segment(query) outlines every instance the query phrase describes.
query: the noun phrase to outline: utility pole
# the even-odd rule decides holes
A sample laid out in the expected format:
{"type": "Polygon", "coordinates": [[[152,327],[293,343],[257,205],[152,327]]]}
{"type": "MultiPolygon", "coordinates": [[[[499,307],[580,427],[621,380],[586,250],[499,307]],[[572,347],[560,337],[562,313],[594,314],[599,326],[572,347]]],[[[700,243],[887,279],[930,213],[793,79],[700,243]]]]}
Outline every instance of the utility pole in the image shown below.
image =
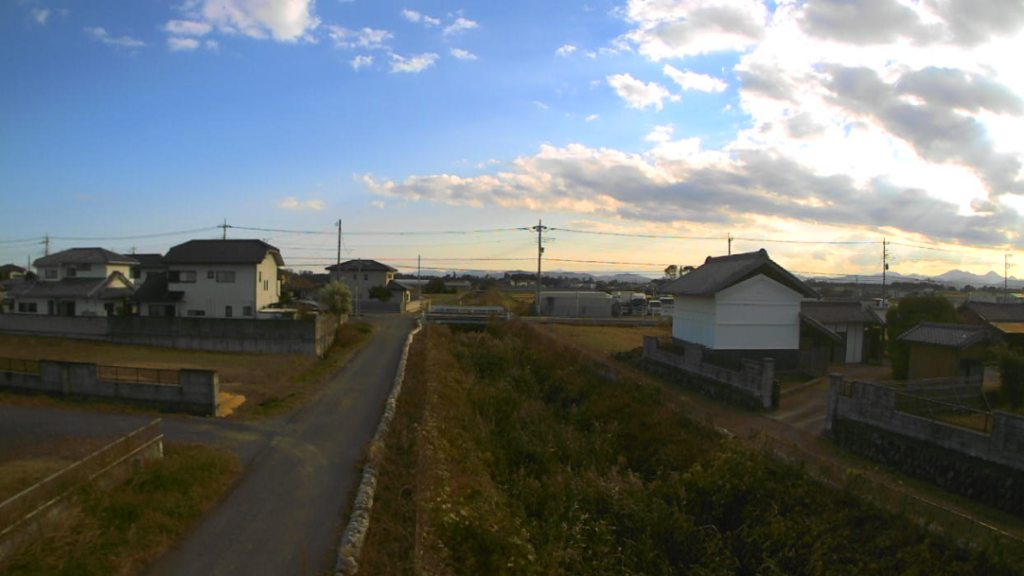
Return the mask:
{"type": "Polygon", "coordinates": [[[731,235],[731,232],[727,232],[728,251],[728,255],[731,255],[731,250],[733,238],[731,235]]]}
{"type": "MultiPolygon", "coordinates": [[[[337,222],[338,231],[337,252],[336,264],[340,266],[341,245],[342,241],[342,222],[340,218],[337,222]]],[[[340,268],[339,270],[339,278],[340,276],[340,268]]]]}
{"type": "Polygon", "coordinates": [[[544,251],[543,242],[543,232],[548,229],[542,224],[542,220],[538,219],[538,226],[532,228],[537,231],[538,254],[537,267],[536,296],[535,297],[535,311],[537,315],[540,315],[541,309],[541,289],[542,267],[542,255],[544,251]]]}
{"type": "Polygon", "coordinates": [[[884,306],[886,302],[886,273],[888,269],[888,264],[887,260],[888,256],[887,247],[887,240],[883,237],[883,272],[881,300],[881,304],[884,306]]]}
{"type": "Polygon", "coordinates": [[[225,218],[222,225],[218,226],[222,228],[222,240],[226,240],[226,233],[228,226],[225,218]]]}
{"type": "Polygon", "coordinates": [[[356,299],[355,297],[356,304],[355,308],[356,312],[356,317],[361,317],[361,307],[360,303],[361,299],[361,288],[362,274],[361,270],[362,264],[362,260],[358,258],[357,263],[357,284],[356,299]]]}
{"type": "Polygon", "coordinates": [[[50,238],[48,234],[48,232],[45,236],[44,243],[44,256],[49,256],[50,252],[50,238]]]}
{"type": "Polygon", "coordinates": [[[418,300],[422,301],[422,296],[421,263],[421,255],[417,255],[417,288],[418,300]]]}
{"type": "Polygon", "coordinates": [[[1008,302],[1008,262],[1009,254],[1008,252],[1004,252],[1004,302],[1008,302]]]}

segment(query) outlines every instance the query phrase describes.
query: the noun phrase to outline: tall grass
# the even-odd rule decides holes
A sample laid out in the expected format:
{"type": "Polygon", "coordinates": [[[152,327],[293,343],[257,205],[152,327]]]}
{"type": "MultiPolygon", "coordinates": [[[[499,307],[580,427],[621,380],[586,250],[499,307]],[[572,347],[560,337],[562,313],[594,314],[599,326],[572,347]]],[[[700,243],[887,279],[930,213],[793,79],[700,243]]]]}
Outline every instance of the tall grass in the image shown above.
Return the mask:
{"type": "Polygon", "coordinates": [[[230,453],[201,446],[169,443],[165,447],[165,457],[151,462],[119,485],[106,490],[91,484],[82,486],[72,497],[68,518],[58,527],[49,531],[41,538],[21,548],[0,565],[0,572],[6,576],[43,574],[75,576],[135,574],[169,547],[203,511],[213,504],[236,477],[240,469],[237,458],[230,453]]]}
{"type": "Polygon", "coordinates": [[[868,506],[845,490],[818,484],[797,466],[780,462],[728,440],[693,420],[660,388],[623,379],[609,381],[572,350],[521,324],[489,327],[487,332],[452,333],[441,327],[427,329],[426,393],[416,455],[405,463],[416,468],[409,506],[415,505],[415,562],[421,572],[448,574],[1015,574],[1018,569],[1002,557],[1003,550],[963,550],[905,519],[868,506]]]}

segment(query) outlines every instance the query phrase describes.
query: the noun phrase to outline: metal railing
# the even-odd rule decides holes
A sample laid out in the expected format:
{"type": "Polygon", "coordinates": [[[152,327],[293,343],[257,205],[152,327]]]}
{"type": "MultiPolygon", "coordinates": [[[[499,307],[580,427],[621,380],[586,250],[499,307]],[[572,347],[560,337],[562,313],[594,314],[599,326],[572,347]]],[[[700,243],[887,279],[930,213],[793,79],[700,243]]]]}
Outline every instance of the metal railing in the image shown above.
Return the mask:
{"type": "Polygon", "coordinates": [[[993,421],[991,412],[902,392],[896,392],[896,401],[895,409],[902,412],[942,422],[985,433],[991,433],[993,421]]]}
{"type": "Polygon", "coordinates": [[[8,358],[0,357],[0,371],[7,372],[15,372],[31,374],[40,374],[39,361],[13,358],[8,358]]]}
{"type": "Polygon", "coordinates": [[[96,365],[97,380],[136,383],[179,385],[179,370],[115,366],[107,365],[96,365]]]}
{"type": "Polygon", "coordinates": [[[0,537],[45,506],[61,497],[81,484],[94,478],[105,470],[141,448],[161,438],[160,419],[156,419],[105,446],[17,494],[0,503],[0,537]]]}

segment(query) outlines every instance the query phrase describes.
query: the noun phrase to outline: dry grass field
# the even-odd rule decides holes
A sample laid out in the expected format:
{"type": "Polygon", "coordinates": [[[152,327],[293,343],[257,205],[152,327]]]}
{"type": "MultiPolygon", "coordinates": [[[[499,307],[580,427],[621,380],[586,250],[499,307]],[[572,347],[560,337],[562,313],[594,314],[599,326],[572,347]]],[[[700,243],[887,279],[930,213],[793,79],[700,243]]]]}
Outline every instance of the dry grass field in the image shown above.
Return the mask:
{"type": "Polygon", "coordinates": [[[668,325],[646,326],[581,326],[552,324],[545,327],[551,332],[591,351],[605,356],[639,347],[643,345],[643,335],[667,336],[671,334],[671,329],[668,325]]]}
{"type": "Polygon", "coordinates": [[[18,438],[16,434],[14,438],[5,438],[0,447],[0,502],[20,492],[33,484],[62,469],[79,459],[102,447],[114,439],[110,437],[78,436],[56,437],[41,439],[18,438]]]}

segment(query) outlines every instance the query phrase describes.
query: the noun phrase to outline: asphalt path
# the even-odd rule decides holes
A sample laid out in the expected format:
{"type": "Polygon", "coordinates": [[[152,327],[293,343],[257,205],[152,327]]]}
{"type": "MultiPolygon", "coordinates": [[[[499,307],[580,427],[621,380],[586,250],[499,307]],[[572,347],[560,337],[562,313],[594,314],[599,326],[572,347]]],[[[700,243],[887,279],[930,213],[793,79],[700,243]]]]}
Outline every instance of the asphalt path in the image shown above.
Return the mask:
{"type": "MultiPolygon", "coordinates": [[[[143,573],[155,576],[192,574],[215,575],[283,575],[318,574],[333,566],[334,556],[349,492],[358,480],[355,467],[378,423],[395,374],[405,339],[415,321],[409,315],[371,318],[376,333],[306,405],[288,416],[258,423],[247,423],[191,417],[164,417],[161,429],[167,439],[217,444],[237,452],[246,468],[242,476],[216,507],[207,512],[195,527],[143,573]]],[[[96,412],[83,409],[62,409],[0,405],[0,451],[6,438],[79,434],[92,435],[123,434],[148,422],[152,416],[96,412]]]]}

